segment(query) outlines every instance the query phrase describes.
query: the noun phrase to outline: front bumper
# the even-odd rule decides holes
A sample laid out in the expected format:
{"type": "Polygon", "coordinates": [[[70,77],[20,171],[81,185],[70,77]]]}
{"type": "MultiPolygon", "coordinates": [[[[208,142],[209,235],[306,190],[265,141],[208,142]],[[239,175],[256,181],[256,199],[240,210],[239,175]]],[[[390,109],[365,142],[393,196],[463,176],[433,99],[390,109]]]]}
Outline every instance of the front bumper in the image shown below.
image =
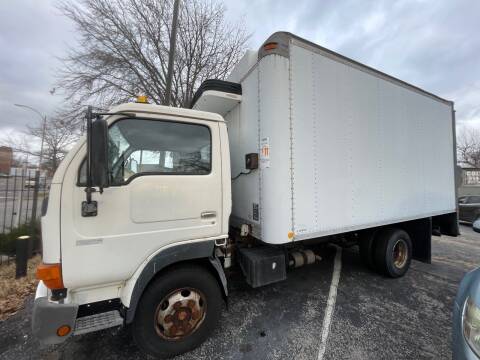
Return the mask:
{"type": "Polygon", "coordinates": [[[33,335],[43,344],[57,344],[62,342],[72,335],[74,331],[78,308],[78,304],[63,304],[55,302],[50,302],[48,298],[48,290],[42,282],[40,282],[37,288],[34,304],[32,320],[32,327],[33,335]],[[57,329],[62,326],[69,326],[71,330],[68,335],[62,336],[57,336],[57,329]]]}

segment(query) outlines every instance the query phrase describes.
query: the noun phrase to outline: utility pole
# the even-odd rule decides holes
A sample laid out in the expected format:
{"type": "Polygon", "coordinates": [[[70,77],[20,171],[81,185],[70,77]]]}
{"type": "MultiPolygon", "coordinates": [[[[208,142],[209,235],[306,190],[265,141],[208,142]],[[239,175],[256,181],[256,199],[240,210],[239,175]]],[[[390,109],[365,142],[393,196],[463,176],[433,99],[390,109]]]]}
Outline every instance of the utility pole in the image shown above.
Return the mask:
{"type": "Polygon", "coordinates": [[[176,46],[176,41],[178,22],[178,16],[179,10],[180,0],[174,0],[174,6],[173,13],[172,26],[170,38],[170,43],[169,58],[167,75],[166,84],[166,96],[165,105],[169,106],[171,101],[171,93],[172,85],[173,69],[174,61],[176,46]]]}

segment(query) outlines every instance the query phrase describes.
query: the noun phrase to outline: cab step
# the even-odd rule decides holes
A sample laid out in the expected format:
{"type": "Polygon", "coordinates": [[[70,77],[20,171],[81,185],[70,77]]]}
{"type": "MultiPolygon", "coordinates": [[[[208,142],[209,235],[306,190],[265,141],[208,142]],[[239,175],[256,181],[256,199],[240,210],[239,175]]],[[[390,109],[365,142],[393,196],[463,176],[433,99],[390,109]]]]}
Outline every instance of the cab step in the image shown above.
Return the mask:
{"type": "Polygon", "coordinates": [[[123,325],[124,321],[120,314],[117,310],[110,311],[77,318],[75,326],[74,335],[79,335],[100,330],[123,325]]]}

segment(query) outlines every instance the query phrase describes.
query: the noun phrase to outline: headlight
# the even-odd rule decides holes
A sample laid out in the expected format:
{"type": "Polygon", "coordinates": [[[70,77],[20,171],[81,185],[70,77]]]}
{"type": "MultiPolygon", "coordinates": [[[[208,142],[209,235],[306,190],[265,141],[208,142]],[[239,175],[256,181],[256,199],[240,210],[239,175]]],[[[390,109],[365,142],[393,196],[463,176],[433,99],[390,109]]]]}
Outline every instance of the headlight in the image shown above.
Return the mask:
{"type": "Polygon", "coordinates": [[[465,339],[472,349],[474,353],[478,356],[480,356],[480,308],[476,306],[472,299],[468,298],[466,301],[464,310],[463,315],[463,331],[465,339]]]}

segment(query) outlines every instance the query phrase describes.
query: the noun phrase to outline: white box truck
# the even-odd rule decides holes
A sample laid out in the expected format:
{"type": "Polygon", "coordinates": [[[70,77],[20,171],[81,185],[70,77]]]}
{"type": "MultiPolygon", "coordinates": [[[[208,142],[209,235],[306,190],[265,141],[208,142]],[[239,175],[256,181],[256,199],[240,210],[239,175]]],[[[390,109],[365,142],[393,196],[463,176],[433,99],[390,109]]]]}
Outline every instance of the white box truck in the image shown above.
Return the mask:
{"type": "Polygon", "coordinates": [[[87,113],[87,134],[69,153],[55,173],[42,219],[43,261],[36,272],[40,281],[34,302],[33,333],[46,344],[60,343],[72,335],[130,323],[138,346],[156,357],[177,355],[198,346],[214,328],[228,293],[226,268],[238,263],[247,282],[254,288],[286,279],[288,269],[315,262],[315,254],[307,245],[319,243],[358,244],[363,261],[373,269],[393,278],[405,275],[412,258],[430,262],[432,234],[458,235],[455,171],[455,125],[453,103],[289,33],[279,32],[269,37],[258,51],[248,51],[227,81],[208,80],[199,87],[189,110],[141,103],[122,104],[105,113],[87,113]]]}

